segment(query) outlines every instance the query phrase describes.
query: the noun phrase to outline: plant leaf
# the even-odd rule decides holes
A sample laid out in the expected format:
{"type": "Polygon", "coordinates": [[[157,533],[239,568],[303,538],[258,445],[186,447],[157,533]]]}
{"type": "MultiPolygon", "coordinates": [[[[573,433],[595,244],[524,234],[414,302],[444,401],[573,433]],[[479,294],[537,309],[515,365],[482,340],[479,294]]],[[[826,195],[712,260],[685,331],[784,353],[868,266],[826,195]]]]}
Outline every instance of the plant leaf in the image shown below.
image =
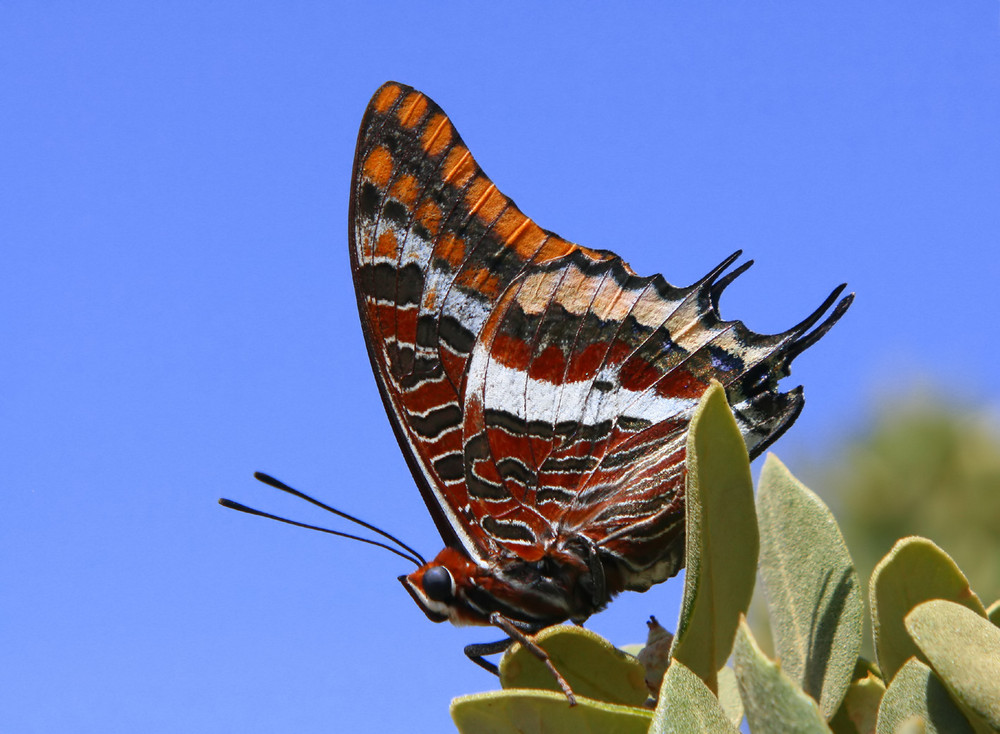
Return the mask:
{"type": "Polygon", "coordinates": [[[681,663],[675,660],[671,664],[664,677],[649,734],[683,734],[703,732],[710,734],[737,734],[719,702],[701,679],[681,663]]]}
{"type": "Polygon", "coordinates": [[[895,730],[894,734],[927,734],[927,728],[925,720],[918,716],[913,716],[903,721],[895,730]]]}
{"type": "Polygon", "coordinates": [[[576,706],[570,707],[563,693],[532,690],[505,690],[458,697],[451,702],[450,712],[458,730],[464,734],[645,734],[648,730],[652,714],[650,710],[603,703],[580,697],[576,706]]]}
{"type": "Polygon", "coordinates": [[[905,621],[906,628],[935,671],[967,716],[977,731],[1000,731],[1000,630],[986,619],[965,607],[950,601],[932,600],[919,605],[908,614],[905,621]]]}
{"type": "Polygon", "coordinates": [[[753,488],[746,446],[727,402],[724,389],[714,381],[702,398],[693,416],[687,439],[686,530],[686,573],[681,612],[671,655],[700,677],[713,692],[718,690],[717,673],[729,657],[740,616],[749,606],[755,580],[759,541],[754,507],[753,488]]]}
{"type": "Polygon", "coordinates": [[[757,508],[761,537],[760,569],[767,596],[776,658],[781,661],[783,672],[818,702],[826,719],[833,716],[850,684],[862,642],[864,608],[859,581],[842,535],[832,514],[820,498],[798,481],[774,455],[768,455],[759,482],[757,508]]]}
{"type": "Polygon", "coordinates": [[[719,703],[733,727],[739,727],[744,717],[744,709],[735,674],[732,668],[725,666],[718,671],[718,678],[719,690],[718,697],[719,703]]]}
{"type": "Polygon", "coordinates": [[[884,678],[877,664],[864,657],[859,657],[855,665],[855,669],[852,678],[852,682],[856,682],[870,675],[878,678],[884,682],[884,678]]]}
{"type": "MultiPolygon", "coordinates": [[[[635,658],[619,650],[608,641],[592,631],[577,626],[561,625],[545,628],[533,638],[549,655],[553,663],[577,695],[600,701],[629,706],[643,706],[648,696],[648,690],[644,680],[645,670],[635,658]]],[[[535,689],[561,691],[550,671],[529,651],[516,644],[507,651],[500,662],[500,681],[504,689],[535,689]]]]}
{"type": "Polygon", "coordinates": [[[1000,600],[993,602],[987,610],[987,616],[994,625],[1000,627],[1000,600]]]}
{"type": "Polygon", "coordinates": [[[928,666],[915,658],[911,658],[900,669],[884,694],[879,708],[876,734],[895,734],[906,721],[914,717],[922,718],[926,734],[972,734],[973,730],[949,696],[945,687],[928,666]]]}
{"type": "Polygon", "coordinates": [[[784,734],[791,731],[800,734],[827,734],[831,731],[827,725],[815,701],[794,684],[781,670],[779,665],[769,659],[760,651],[745,621],[741,619],[735,642],[734,653],[734,666],[750,729],[755,734],[784,734]]]}
{"type": "Polygon", "coordinates": [[[959,603],[985,617],[985,609],[971,589],[967,580],[950,556],[929,540],[919,537],[909,537],[898,541],[876,567],[871,577],[869,594],[875,646],[879,664],[885,680],[890,680],[910,656],[920,656],[920,652],[904,628],[904,618],[918,604],[931,599],[945,599],[959,603]]]}
{"type": "Polygon", "coordinates": [[[886,689],[883,680],[873,673],[868,673],[862,679],[852,681],[838,710],[830,722],[830,726],[835,734],[871,734],[875,733],[879,706],[886,689]]]}

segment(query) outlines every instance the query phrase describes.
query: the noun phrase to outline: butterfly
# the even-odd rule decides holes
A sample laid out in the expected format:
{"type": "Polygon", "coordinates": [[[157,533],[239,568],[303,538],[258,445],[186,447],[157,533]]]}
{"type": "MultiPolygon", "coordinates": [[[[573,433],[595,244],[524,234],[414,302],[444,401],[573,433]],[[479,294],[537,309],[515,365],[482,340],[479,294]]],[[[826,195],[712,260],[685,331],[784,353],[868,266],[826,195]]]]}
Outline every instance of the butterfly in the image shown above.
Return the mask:
{"type": "Polygon", "coordinates": [[[722,384],[752,458],[789,428],[803,407],[802,387],[780,393],[778,385],[795,357],[823,336],[846,311],[854,294],[841,298],[842,284],[808,317],[783,333],[765,336],[718,315],[720,293],[753,262],[730,269],[742,253],[733,254],[693,285],[676,288],[659,275],[640,277],[616,254],[571,243],[530,220],[482,171],[445,113],[427,95],[392,81],[376,91],[362,119],[352,174],[349,216],[350,259],[362,327],[376,382],[400,448],[446,547],[430,562],[392,535],[259,473],[258,478],[376,532],[397,546],[280,518],[222,499],[225,506],[385,547],[418,566],[399,581],[431,621],[500,627],[510,639],[466,647],[466,654],[491,672],[497,668],[482,657],[519,640],[546,662],[572,702],[570,688],[528,635],[565,620],[581,624],[624,590],[642,591],[675,575],[683,565],[686,430],[701,396],[714,379],[722,384]]]}
{"type": "Polygon", "coordinates": [[[765,336],[718,315],[719,294],[753,262],[728,271],[742,253],[734,253],[692,286],[674,287],[661,276],[640,277],[617,254],[576,245],[537,225],[486,177],[443,110],[424,94],[392,81],[376,91],[362,119],[353,169],[349,217],[351,266],[364,336],[381,397],[410,470],[446,547],[400,581],[431,621],[502,626],[530,632],[564,621],[583,622],[623,590],[642,591],[676,574],[683,565],[685,434],[695,406],[713,379],[722,383],[752,458],[788,429],[803,407],[802,388],[779,392],[778,383],[794,358],[824,335],[849,307],[854,294],[841,298],[842,284],[806,319],[783,333],[765,336]]]}

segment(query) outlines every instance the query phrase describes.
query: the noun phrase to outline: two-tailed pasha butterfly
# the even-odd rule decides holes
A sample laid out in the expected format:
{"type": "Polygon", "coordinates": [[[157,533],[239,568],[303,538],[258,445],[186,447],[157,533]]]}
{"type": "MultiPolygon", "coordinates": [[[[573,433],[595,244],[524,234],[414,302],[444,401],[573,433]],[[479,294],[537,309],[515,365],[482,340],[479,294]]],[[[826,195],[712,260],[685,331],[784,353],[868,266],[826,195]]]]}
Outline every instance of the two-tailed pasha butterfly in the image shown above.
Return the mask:
{"type": "MultiPolygon", "coordinates": [[[[390,549],[419,566],[399,580],[431,621],[498,626],[513,638],[532,644],[527,635],[562,621],[583,622],[623,590],[642,591],[676,574],[683,565],[685,438],[692,413],[713,379],[723,385],[752,458],[758,455],[791,425],[804,405],[801,387],[781,393],[777,387],[795,357],[825,334],[852,303],[842,284],[805,320],[779,335],[756,334],[739,321],[723,321],[718,312],[718,296],[751,262],[727,272],[741,253],[733,254],[690,287],[675,287],[658,275],[639,277],[617,254],[571,244],[528,218],[483,173],[444,112],[428,96],[392,81],[376,91],[362,120],[352,175],[349,226],[351,265],[364,335],[378,387],[399,444],[446,547],[430,562],[394,537],[265,476],[258,477],[371,529],[400,547],[348,535],[390,549]]],[[[508,641],[468,647],[467,654],[488,669],[497,670],[481,656],[504,649],[508,641]]]]}

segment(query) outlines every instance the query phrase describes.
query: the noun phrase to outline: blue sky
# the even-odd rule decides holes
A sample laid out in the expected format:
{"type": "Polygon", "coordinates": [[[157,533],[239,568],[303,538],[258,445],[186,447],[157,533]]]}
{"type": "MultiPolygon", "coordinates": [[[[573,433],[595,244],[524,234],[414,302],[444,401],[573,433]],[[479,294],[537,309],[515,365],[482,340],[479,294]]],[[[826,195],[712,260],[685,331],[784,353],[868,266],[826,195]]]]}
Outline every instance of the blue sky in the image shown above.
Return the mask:
{"type": "MultiPolygon", "coordinates": [[[[689,284],[739,247],[758,262],[723,297],[722,313],[760,331],[780,331],[807,314],[838,282],[848,281],[858,300],[835,330],[797,361],[788,385],[806,384],[806,412],[774,450],[786,459],[821,446],[877,408],[883,390],[930,378],[959,398],[995,408],[1000,218],[1000,10],[995,2],[845,2],[833,3],[659,3],[611,4],[197,3],[5,3],[0,11],[0,281],[2,499],[0,503],[0,729],[7,731],[447,731],[449,698],[494,687],[494,680],[464,659],[461,646],[498,637],[488,630],[431,625],[396,582],[406,563],[388,553],[228,512],[214,504],[223,495],[307,521],[327,521],[319,512],[252,481],[261,469],[397,533],[428,556],[441,546],[392,436],[365,355],[349,271],[346,236],[349,177],[358,124],[371,93],[388,78],[417,86],[444,107],[488,174],[530,217],[567,238],[620,253],[639,272],[689,284]]],[[[590,625],[621,644],[643,639],[645,617],[675,618],[681,584],[671,581],[644,594],[625,594],[590,625]]]]}

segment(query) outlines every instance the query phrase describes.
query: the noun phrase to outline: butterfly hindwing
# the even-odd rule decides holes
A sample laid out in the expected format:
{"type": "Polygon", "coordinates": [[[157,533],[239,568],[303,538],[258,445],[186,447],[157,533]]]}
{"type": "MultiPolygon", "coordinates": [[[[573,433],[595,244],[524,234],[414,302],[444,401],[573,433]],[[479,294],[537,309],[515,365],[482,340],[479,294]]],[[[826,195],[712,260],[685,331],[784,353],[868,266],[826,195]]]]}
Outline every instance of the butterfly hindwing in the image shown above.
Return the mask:
{"type": "Polygon", "coordinates": [[[717,315],[717,280],[732,258],[693,286],[675,289],[658,276],[639,278],[617,257],[594,259],[582,248],[556,261],[533,267],[501,297],[474,347],[464,394],[465,416],[466,478],[476,516],[488,519],[489,533],[529,561],[556,539],[583,536],[622,563],[628,588],[643,588],[676,572],[683,532],[683,466],[687,427],[699,399],[713,379],[726,386],[748,445],[755,456],[784,429],[802,407],[801,391],[777,393],[771,380],[746,379],[761,370],[767,375],[787,369],[788,355],[815,319],[777,336],[755,335],[738,322],[725,322],[717,315]],[[767,411],[756,421],[753,412],[766,403],[767,411]]]}

